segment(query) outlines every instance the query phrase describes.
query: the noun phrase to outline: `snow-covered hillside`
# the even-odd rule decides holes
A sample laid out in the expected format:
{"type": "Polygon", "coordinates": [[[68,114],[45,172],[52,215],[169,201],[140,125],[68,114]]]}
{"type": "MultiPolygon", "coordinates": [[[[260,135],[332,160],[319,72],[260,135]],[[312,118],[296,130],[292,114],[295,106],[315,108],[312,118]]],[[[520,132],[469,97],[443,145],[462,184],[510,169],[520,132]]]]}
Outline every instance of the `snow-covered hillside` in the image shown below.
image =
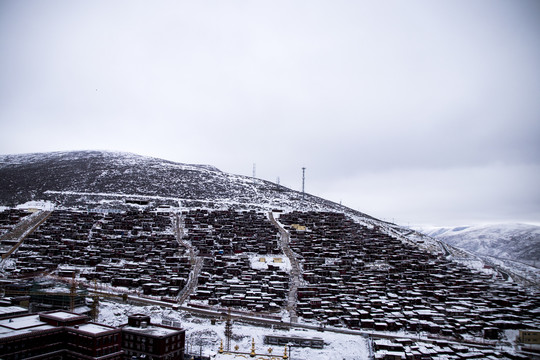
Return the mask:
{"type": "Polygon", "coordinates": [[[76,151],[0,156],[0,205],[13,206],[35,200],[47,200],[59,205],[84,208],[111,207],[117,208],[124,203],[150,202],[156,205],[168,205],[172,206],[217,208],[242,206],[261,209],[286,208],[297,209],[346,211],[362,217],[370,217],[335,203],[307,194],[302,200],[302,194],[298,192],[271,182],[246,176],[225,173],[210,165],[195,165],[185,164],[127,153],[96,151],[76,151]]]}
{"type": "Polygon", "coordinates": [[[361,212],[313,195],[296,191],[266,180],[226,173],[210,165],[191,165],[128,153],[100,151],[75,151],[14,155],[0,155],[0,205],[12,207],[22,204],[32,204],[39,200],[58,207],[105,210],[124,209],[140,205],[146,208],[170,207],[175,208],[238,209],[250,209],[261,211],[280,209],[286,211],[327,211],[344,213],[363,225],[380,227],[382,231],[407,242],[412,242],[430,252],[441,251],[435,242],[416,238],[410,230],[374,218],[361,212]]]}
{"type": "Polygon", "coordinates": [[[423,232],[428,235],[452,245],[472,252],[481,256],[488,256],[497,258],[523,261],[533,265],[535,261],[540,263],[540,226],[524,224],[497,224],[499,225],[467,226],[451,228],[436,228],[423,232]]]}

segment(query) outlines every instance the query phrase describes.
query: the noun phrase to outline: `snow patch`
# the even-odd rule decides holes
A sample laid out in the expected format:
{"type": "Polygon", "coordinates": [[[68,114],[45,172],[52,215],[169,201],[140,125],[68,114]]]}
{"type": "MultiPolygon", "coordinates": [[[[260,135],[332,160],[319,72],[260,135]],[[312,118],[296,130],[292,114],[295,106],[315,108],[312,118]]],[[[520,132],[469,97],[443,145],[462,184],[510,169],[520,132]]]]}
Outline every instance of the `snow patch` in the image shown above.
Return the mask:
{"type": "Polygon", "coordinates": [[[19,205],[15,208],[24,210],[33,209],[37,209],[47,211],[51,211],[55,209],[55,206],[53,202],[47,201],[37,200],[39,201],[30,201],[19,205]]]}

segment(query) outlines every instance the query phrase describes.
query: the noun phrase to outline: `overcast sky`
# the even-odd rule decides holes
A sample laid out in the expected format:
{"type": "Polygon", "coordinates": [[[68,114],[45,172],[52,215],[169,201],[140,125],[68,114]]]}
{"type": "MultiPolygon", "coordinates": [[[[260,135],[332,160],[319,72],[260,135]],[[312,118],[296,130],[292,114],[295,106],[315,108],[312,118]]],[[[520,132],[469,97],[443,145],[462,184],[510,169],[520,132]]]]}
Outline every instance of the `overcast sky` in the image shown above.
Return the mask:
{"type": "Polygon", "coordinates": [[[515,221],[540,223],[540,0],[314,1],[110,1],[37,1],[0,0],[0,154],[89,149],[126,151],[180,162],[211,164],[227,172],[252,176],[254,162],[257,176],[300,191],[303,165],[306,169],[306,191],[338,202],[369,214],[404,225],[450,225],[515,221]]]}

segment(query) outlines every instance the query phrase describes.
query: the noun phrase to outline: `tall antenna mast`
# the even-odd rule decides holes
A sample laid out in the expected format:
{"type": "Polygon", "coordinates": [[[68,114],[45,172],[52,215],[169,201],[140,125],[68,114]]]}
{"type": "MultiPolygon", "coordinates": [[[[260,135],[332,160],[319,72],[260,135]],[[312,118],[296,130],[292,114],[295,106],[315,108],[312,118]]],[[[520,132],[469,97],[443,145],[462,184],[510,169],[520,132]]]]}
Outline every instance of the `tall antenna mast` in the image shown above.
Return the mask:
{"type": "Polygon", "coordinates": [[[253,163],[253,176],[251,177],[255,178],[256,176],[256,163],[253,163]]]}
{"type": "Polygon", "coordinates": [[[303,167],[302,168],[302,173],[303,171],[302,178],[302,199],[304,199],[305,191],[305,169],[307,168],[303,167]]]}

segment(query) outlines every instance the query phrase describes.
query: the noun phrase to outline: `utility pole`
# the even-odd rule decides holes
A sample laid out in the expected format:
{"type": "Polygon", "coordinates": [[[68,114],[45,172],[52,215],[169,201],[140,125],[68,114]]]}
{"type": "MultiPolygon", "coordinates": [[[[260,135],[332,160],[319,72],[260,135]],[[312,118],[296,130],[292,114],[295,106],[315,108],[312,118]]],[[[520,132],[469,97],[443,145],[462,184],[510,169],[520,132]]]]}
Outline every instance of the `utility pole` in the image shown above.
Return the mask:
{"type": "Polygon", "coordinates": [[[229,307],[228,315],[226,319],[225,327],[226,345],[226,350],[229,351],[230,351],[230,344],[231,338],[233,334],[232,327],[231,315],[231,311],[229,307]]]}
{"type": "Polygon", "coordinates": [[[302,173],[303,171],[302,178],[302,200],[304,199],[305,193],[305,169],[307,168],[303,167],[302,168],[302,173]]]}

